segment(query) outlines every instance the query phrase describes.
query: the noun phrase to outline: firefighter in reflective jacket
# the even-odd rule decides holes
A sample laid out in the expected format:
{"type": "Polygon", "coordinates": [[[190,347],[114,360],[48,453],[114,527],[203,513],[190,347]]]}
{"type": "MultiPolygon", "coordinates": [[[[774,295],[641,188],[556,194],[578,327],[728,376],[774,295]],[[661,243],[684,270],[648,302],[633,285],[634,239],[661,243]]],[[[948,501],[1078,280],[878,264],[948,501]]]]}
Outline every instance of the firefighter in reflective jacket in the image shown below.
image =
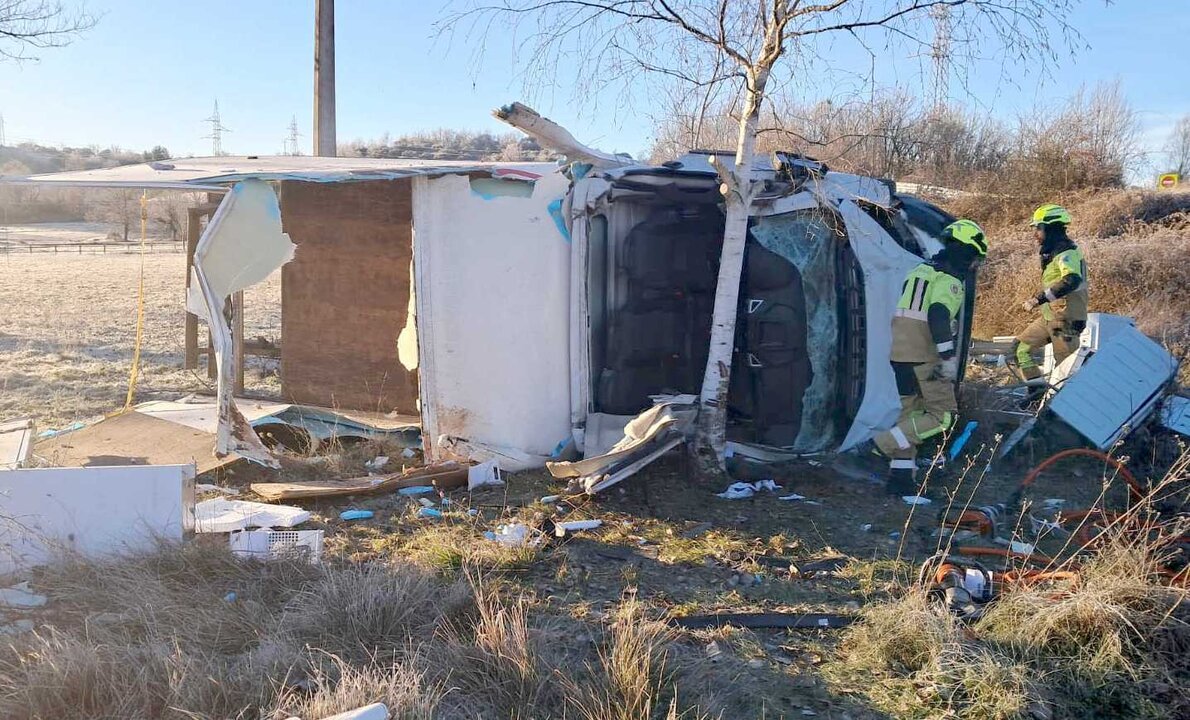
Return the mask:
{"type": "Polygon", "coordinates": [[[957,318],[964,300],[963,278],[986,257],[987,245],[984,232],[974,221],[962,219],[947,226],[939,236],[945,245],[931,260],[915,267],[907,276],[892,321],[892,345],[891,360],[902,408],[896,424],[874,438],[876,446],[891,461],[886,489],[894,495],[914,494],[917,489],[915,478],[917,448],[922,442],[943,432],[951,426],[957,409],[955,390],[958,370],[956,339],[957,318]]]}
{"type": "Polygon", "coordinates": [[[1068,238],[1067,231],[1072,216],[1059,205],[1048,204],[1040,206],[1033,214],[1032,223],[1039,246],[1042,276],[1040,293],[1024,302],[1023,308],[1028,312],[1040,306],[1041,315],[1016,336],[1012,360],[1025,380],[1039,378],[1041,373],[1032,355],[1033,351],[1052,343],[1055,364],[1061,363],[1077,348],[1079,336],[1086,325],[1088,306],[1087,264],[1081,250],[1068,238]]]}

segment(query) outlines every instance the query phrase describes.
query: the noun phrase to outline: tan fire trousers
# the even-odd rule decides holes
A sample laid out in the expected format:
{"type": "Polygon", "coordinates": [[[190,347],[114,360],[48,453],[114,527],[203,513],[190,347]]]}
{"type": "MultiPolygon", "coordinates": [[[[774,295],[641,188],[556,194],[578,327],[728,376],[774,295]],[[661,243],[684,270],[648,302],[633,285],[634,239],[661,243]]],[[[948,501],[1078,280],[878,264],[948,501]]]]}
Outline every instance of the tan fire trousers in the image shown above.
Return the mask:
{"type": "Polygon", "coordinates": [[[1015,362],[1025,379],[1039,378],[1041,373],[1032,355],[1032,351],[1042,348],[1048,343],[1052,342],[1055,364],[1059,364],[1073,353],[1078,345],[1078,336],[1065,321],[1057,319],[1049,320],[1043,317],[1038,317],[1022,331],[1016,335],[1015,362]]]}
{"type": "Polygon", "coordinates": [[[901,395],[901,412],[895,425],[891,429],[876,434],[875,442],[880,451],[894,462],[889,464],[892,469],[913,467],[901,461],[912,461],[916,456],[917,448],[922,442],[943,432],[950,428],[957,412],[957,406],[953,382],[938,377],[938,363],[924,363],[912,367],[917,383],[917,393],[910,395],[901,395]]]}

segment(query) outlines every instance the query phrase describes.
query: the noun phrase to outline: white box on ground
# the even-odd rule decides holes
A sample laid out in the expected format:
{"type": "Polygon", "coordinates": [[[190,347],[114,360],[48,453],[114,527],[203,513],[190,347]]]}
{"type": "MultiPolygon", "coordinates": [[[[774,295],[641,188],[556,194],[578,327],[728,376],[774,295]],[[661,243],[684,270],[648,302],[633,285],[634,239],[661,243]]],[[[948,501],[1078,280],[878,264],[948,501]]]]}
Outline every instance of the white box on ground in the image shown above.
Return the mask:
{"type": "Polygon", "coordinates": [[[270,560],[286,558],[301,558],[313,563],[319,562],[323,546],[324,530],[285,530],[281,531],[264,529],[231,532],[229,538],[230,548],[234,554],[243,557],[249,557],[260,560],[270,560]]]}
{"type": "Polygon", "coordinates": [[[60,551],[72,551],[90,555],[102,555],[146,548],[158,540],[181,541],[184,533],[194,529],[194,485],[195,469],[193,465],[160,465],[26,469],[18,469],[0,473],[0,574],[45,563],[60,551]]]}

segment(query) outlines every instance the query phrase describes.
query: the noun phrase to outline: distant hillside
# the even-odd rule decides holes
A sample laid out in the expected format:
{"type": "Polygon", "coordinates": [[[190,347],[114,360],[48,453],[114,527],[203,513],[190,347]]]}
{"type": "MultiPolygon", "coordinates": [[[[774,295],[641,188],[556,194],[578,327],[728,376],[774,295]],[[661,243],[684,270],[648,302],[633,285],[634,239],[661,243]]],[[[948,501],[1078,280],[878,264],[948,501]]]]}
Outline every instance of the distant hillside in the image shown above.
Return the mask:
{"type": "Polygon", "coordinates": [[[499,134],[445,129],[439,129],[391,138],[386,134],[375,140],[358,140],[339,146],[339,155],[349,157],[364,157],[517,162],[551,161],[557,158],[557,154],[540,147],[537,142],[518,133],[499,134]]]}
{"type": "Polygon", "coordinates": [[[0,174],[13,175],[48,173],[69,170],[85,170],[105,168],[156,160],[163,160],[171,157],[168,149],[159,145],[141,152],[112,147],[100,149],[96,146],[78,148],[70,147],[51,147],[30,143],[24,143],[16,146],[0,146],[0,174]]]}

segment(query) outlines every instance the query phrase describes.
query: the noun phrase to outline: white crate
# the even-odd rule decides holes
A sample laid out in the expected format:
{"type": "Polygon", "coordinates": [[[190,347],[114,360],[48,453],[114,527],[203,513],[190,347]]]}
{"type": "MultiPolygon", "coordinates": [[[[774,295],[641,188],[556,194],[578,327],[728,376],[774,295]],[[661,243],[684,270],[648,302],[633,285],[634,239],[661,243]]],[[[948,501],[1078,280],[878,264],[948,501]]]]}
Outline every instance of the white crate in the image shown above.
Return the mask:
{"type": "Polygon", "coordinates": [[[273,530],[264,529],[239,531],[230,533],[230,547],[233,553],[242,557],[250,557],[261,560],[270,560],[282,558],[303,558],[312,563],[319,562],[323,546],[324,532],[320,530],[273,530]]]}

